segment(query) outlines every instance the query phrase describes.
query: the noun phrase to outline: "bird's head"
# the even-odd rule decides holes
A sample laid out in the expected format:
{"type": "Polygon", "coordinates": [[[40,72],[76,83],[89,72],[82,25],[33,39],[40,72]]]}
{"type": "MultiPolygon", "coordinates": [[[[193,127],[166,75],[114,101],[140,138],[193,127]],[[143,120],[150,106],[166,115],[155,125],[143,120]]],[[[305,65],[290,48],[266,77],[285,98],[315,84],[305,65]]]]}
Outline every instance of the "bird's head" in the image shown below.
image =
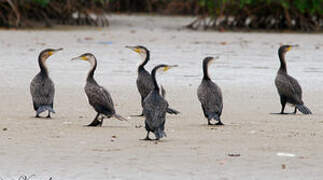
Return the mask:
{"type": "Polygon", "coordinates": [[[294,47],[299,47],[296,45],[283,45],[279,48],[278,53],[280,54],[284,54],[289,51],[294,47]]]}
{"type": "Polygon", "coordinates": [[[219,56],[213,57],[207,56],[209,57],[205,57],[203,61],[203,65],[204,64],[208,67],[210,65],[215,62],[216,59],[219,59],[219,56]]]}
{"type": "Polygon", "coordinates": [[[40,54],[40,58],[44,60],[45,60],[52,55],[59,51],[63,50],[63,48],[58,48],[60,49],[47,49],[43,50],[40,54]]]}
{"type": "Polygon", "coordinates": [[[148,55],[149,51],[146,47],[142,46],[138,45],[140,46],[126,46],[126,48],[130,49],[142,56],[145,57],[148,55]]]}
{"type": "Polygon", "coordinates": [[[154,68],[156,72],[157,71],[165,72],[172,68],[177,67],[179,66],[177,65],[170,65],[163,64],[159,65],[154,68]]]}
{"type": "Polygon", "coordinates": [[[95,56],[93,54],[89,53],[85,53],[77,57],[75,57],[71,59],[72,61],[77,60],[87,61],[91,64],[94,65],[96,60],[95,56]]]}

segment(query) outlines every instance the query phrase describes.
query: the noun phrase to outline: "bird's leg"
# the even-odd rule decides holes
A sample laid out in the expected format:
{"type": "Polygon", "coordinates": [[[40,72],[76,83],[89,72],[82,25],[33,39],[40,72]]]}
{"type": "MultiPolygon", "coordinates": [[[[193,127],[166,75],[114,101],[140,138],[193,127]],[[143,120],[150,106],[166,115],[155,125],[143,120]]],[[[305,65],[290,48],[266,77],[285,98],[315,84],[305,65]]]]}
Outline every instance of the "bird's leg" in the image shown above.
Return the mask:
{"type": "Polygon", "coordinates": [[[48,111],[48,116],[45,118],[51,118],[50,111],[48,111]]]}
{"type": "Polygon", "coordinates": [[[93,121],[88,125],[86,126],[96,126],[100,125],[101,122],[98,120],[98,118],[100,114],[101,113],[97,113],[97,114],[93,121]]]}
{"type": "Polygon", "coordinates": [[[141,114],[135,115],[131,115],[131,117],[143,117],[144,116],[142,112],[141,114]]]}
{"type": "Polygon", "coordinates": [[[280,114],[285,114],[284,111],[286,103],[286,98],[281,96],[280,98],[282,107],[281,110],[280,114]]]}
{"type": "Polygon", "coordinates": [[[212,125],[212,124],[208,118],[208,125],[212,125]]]}
{"type": "Polygon", "coordinates": [[[100,125],[98,126],[102,127],[103,122],[104,118],[104,116],[101,117],[100,125]]]}
{"type": "Polygon", "coordinates": [[[39,114],[36,113],[35,119],[36,118],[40,118],[39,114]]]}
{"type": "Polygon", "coordinates": [[[147,134],[145,138],[140,140],[150,141],[153,140],[149,138],[149,133],[151,132],[147,131],[147,134]]]}
{"type": "Polygon", "coordinates": [[[214,125],[220,126],[224,125],[221,121],[220,119],[219,122],[214,125]]]}
{"type": "Polygon", "coordinates": [[[293,113],[296,114],[297,110],[296,106],[293,113]]]}

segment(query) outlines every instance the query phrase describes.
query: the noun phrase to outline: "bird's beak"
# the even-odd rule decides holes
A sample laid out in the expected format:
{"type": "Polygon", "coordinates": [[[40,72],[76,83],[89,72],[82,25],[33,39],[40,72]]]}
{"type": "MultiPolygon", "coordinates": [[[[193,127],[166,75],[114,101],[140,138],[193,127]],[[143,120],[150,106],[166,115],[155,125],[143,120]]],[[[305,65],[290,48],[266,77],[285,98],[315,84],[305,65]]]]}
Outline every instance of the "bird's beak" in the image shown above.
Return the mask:
{"type": "Polygon", "coordinates": [[[164,73],[165,72],[172,68],[177,67],[179,66],[177,65],[169,65],[163,68],[164,73]]]}
{"type": "Polygon", "coordinates": [[[135,52],[140,53],[141,52],[139,48],[137,48],[134,46],[126,46],[124,47],[132,50],[135,52]]]}
{"type": "Polygon", "coordinates": [[[63,49],[64,48],[61,48],[54,50],[54,52],[62,51],[63,49]]]}
{"type": "Polygon", "coordinates": [[[124,47],[132,50],[136,49],[132,46],[126,46],[124,47]]]}
{"type": "Polygon", "coordinates": [[[54,50],[49,52],[49,54],[50,56],[54,54],[59,51],[62,51],[64,49],[62,48],[58,48],[60,49],[56,49],[54,50]]]}
{"type": "Polygon", "coordinates": [[[75,57],[70,60],[72,61],[76,60],[80,60],[80,59],[79,55],[78,57],[75,57]]]}
{"type": "Polygon", "coordinates": [[[82,56],[78,56],[76,57],[71,59],[71,61],[80,60],[84,60],[86,59],[82,56]]]}
{"type": "Polygon", "coordinates": [[[83,55],[70,59],[73,61],[74,60],[82,60],[87,61],[90,59],[86,56],[81,56],[83,55]]]}
{"type": "Polygon", "coordinates": [[[293,48],[295,47],[299,47],[299,45],[290,45],[287,50],[288,51],[289,51],[293,48]]]}

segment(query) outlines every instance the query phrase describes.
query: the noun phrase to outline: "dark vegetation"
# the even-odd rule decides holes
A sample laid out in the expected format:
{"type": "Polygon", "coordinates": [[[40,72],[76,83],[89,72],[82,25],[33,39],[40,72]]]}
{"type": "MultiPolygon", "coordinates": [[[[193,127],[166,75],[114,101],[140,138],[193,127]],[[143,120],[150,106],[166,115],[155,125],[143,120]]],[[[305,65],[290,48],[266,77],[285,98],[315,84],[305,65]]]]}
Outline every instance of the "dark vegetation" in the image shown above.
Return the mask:
{"type": "Polygon", "coordinates": [[[277,30],[286,30],[313,31],[318,31],[323,29],[323,0],[115,0],[110,2],[110,8],[112,11],[131,12],[155,12],[165,14],[183,14],[196,15],[197,19],[186,27],[193,29],[215,29],[219,30],[226,29],[254,29],[277,30]]]}
{"type": "Polygon", "coordinates": [[[189,28],[195,29],[201,27],[205,29],[211,28],[214,29],[234,29],[238,28],[255,29],[267,29],[282,30],[284,29],[306,31],[315,31],[322,30],[323,24],[323,0],[222,0],[218,1],[204,0],[200,0],[200,5],[203,9],[201,15],[195,21],[188,25],[189,28]]]}
{"type": "Polygon", "coordinates": [[[22,27],[35,26],[37,23],[48,26],[55,24],[88,25],[107,26],[109,22],[103,14],[109,12],[118,12],[135,13],[140,12],[164,14],[196,15],[197,19],[186,27],[193,29],[215,29],[219,30],[226,29],[253,29],[276,30],[319,31],[323,29],[323,0],[24,0],[0,0],[0,26],[11,27],[22,27]]]}
{"type": "Polygon", "coordinates": [[[109,23],[105,16],[104,16],[108,2],[104,0],[0,0],[0,26],[9,27],[24,27],[45,26],[49,27],[56,24],[84,25],[107,26],[109,23]]]}

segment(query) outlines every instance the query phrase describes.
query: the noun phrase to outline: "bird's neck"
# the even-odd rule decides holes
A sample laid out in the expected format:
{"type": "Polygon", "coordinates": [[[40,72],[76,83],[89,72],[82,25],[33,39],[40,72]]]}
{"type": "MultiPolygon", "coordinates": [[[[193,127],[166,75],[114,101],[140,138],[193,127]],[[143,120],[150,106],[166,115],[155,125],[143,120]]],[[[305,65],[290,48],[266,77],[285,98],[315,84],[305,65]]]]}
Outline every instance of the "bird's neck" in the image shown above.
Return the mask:
{"type": "Polygon", "coordinates": [[[206,80],[210,80],[210,78],[208,72],[208,63],[203,63],[203,79],[206,80]]]}
{"type": "Polygon", "coordinates": [[[139,65],[138,70],[139,73],[141,71],[144,70],[144,67],[148,62],[150,58],[150,54],[148,50],[146,53],[146,55],[147,56],[143,57],[143,62],[139,65]]]}
{"type": "Polygon", "coordinates": [[[156,80],[156,70],[155,68],[152,72],[152,77],[154,85],[154,90],[158,92],[159,95],[159,88],[158,84],[156,80]]]}
{"type": "Polygon", "coordinates": [[[93,61],[89,61],[91,65],[91,68],[88,73],[87,80],[88,81],[94,81],[94,73],[96,69],[97,65],[97,63],[96,59],[91,60],[93,61]]]}
{"type": "Polygon", "coordinates": [[[287,70],[285,58],[285,54],[283,53],[279,53],[280,65],[279,72],[287,73],[287,70]]]}
{"type": "Polygon", "coordinates": [[[48,69],[45,62],[46,60],[46,58],[41,58],[41,56],[39,56],[38,60],[40,69],[41,71],[39,72],[43,75],[48,76],[48,69]]]}

